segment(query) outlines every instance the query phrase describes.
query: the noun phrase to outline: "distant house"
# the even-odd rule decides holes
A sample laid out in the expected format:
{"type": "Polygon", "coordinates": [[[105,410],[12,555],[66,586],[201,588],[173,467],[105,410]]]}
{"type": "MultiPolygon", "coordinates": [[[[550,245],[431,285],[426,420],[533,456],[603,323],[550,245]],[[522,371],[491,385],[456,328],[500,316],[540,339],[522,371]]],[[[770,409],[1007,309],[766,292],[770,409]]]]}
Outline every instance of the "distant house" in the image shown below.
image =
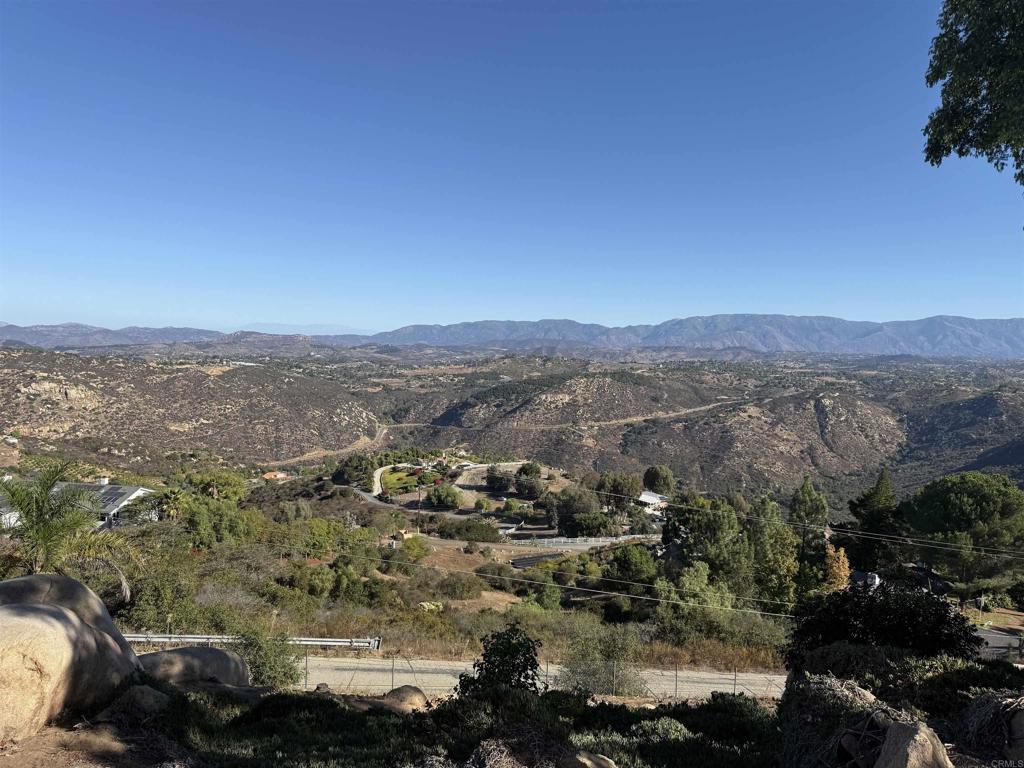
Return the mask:
{"type": "Polygon", "coordinates": [[[268,471],[261,476],[263,480],[274,482],[282,482],[291,479],[291,475],[282,471],[268,471]]]}
{"type": "Polygon", "coordinates": [[[649,491],[645,490],[637,498],[637,503],[651,511],[665,509],[668,503],[669,497],[649,491]]]}
{"type": "MultiPolygon", "coordinates": [[[[70,482],[58,483],[56,488],[84,491],[94,498],[97,509],[97,527],[109,528],[113,526],[121,510],[130,502],[153,492],[152,489],[136,486],[111,485],[107,478],[101,478],[95,483],[76,483],[70,482]]],[[[0,500],[0,527],[11,527],[19,522],[19,515],[0,500]]]]}
{"type": "Polygon", "coordinates": [[[850,576],[850,583],[854,585],[867,587],[869,589],[873,589],[881,584],[882,580],[878,573],[853,570],[850,576]]]}
{"type": "Polygon", "coordinates": [[[17,446],[19,442],[18,438],[11,435],[7,435],[2,438],[4,443],[10,446],[17,446]]]}
{"type": "Polygon", "coordinates": [[[139,486],[110,485],[106,478],[100,478],[98,483],[59,483],[58,488],[70,488],[74,490],[84,491],[95,497],[100,517],[98,527],[112,527],[120,512],[128,503],[153,492],[152,489],[139,486]]]}

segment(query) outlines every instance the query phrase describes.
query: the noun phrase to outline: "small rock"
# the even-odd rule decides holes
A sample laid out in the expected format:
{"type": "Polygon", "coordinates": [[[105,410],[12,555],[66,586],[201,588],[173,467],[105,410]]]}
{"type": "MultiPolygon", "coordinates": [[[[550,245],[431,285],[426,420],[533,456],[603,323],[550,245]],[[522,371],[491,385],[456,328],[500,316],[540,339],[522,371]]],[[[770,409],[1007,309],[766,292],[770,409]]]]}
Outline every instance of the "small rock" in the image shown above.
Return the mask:
{"type": "Polygon", "coordinates": [[[314,693],[330,694],[332,691],[328,684],[324,683],[320,683],[315,686],[314,693]]]}
{"type": "Polygon", "coordinates": [[[167,695],[147,685],[137,685],[131,687],[95,718],[99,722],[108,722],[122,720],[135,724],[139,724],[149,722],[167,710],[170,700],[167,695]]]}

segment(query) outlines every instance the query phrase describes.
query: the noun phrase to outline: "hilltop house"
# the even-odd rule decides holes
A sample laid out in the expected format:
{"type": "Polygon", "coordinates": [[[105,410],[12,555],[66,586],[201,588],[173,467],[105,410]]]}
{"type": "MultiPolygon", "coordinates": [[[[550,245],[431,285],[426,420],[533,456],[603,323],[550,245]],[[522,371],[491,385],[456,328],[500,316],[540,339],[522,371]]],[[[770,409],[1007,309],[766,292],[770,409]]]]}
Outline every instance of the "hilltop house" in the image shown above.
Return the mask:
{"type": "Polygon", "coordinates": [[[637,504],[646,508],[651,512],[663,510],[667,507],[669,498],[670,497],[645,490],[637,498],[637,504]]]}
{"type": "MultiPolygon", "coordinates": [[[[84,483],[70,482],[57,484],[57,489],[69,488],[73,490],[84,491],[94,498],[97,512],[97,528],[109,528],[113,526],[122,508],[132,501],[153,492],[152,489],[136,486],[110,485],[106,478],[100,478],[98,483],[84,483]]],[[[0,527],[10,527],[19,523],[19,515],[0,500],[0,527]]]]}

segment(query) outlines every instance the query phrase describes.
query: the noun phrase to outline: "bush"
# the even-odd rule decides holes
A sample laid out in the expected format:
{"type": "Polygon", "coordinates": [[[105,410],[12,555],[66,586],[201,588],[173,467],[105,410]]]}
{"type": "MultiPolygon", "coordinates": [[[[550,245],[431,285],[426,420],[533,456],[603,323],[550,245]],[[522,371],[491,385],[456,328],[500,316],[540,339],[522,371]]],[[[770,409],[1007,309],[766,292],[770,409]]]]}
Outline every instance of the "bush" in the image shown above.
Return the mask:
{"type": "Polygon", "coordinates": [[[799,607],[795,616],[796,624],[786,656],[787,664],[792,668],[800,668],[804,656],[808,651],[843,640],[858,645],[890,646],[905,649],[919,656],[949,655],[966,658],[975,656],[983,641],[975,635],[974,628],[968,619],[959,613],[943,599],[925,591],[884,583],[873,589],[858,586],[814,598],[799,607]]]}
{"type": "Polygon", "coordinates": [[[299,655],[295,647],[288,642],[286,635],[273,635],[257,630],[250,630],[239,634],[240,639],[234,649],[248,664],[252,685],[282,688],[295,684],[302,678],[298,666],[299,655]]]}
{"type": "Polygon", "coordinates": [[[441,538],[494,543],[500,541],[500,535],[497,528],[491,522],[475,516],[464,519],[456,519],[446,518],[439,524],[438,534],[441,538]]]}
{"type": "Polygon", "coordinates": [[[541,643],[529,636],[516,621],[503,630],[492,633],[483,639],[483,651],[480,658],[474,663],[472,674],[460,675],[457,691],[460,697],[480,696],[493,696],[509,689],[536,693],[540,692],[538,652],[541,643]]]}
{"type": "Polygon", "coordinates": [[[484,584],[478,577],[460,573],[450,573],[438,583],[438,591],[447,598],[459,600],[479,597],[483,589],[484,584]]]}
{"type": "Polygon", "coordinates": [[[475,573],[484,579],[491,588],[508,592],[514,592],[518,582],[511,581],[509,577],[516,577],[516,571],[512,566],[502,563],[490,562],[482,565],[475,569],[475,573]]]}
{"type": "Polygon", "coordinates": [[[640,651],[640,636],[634,626],[608,626],[597,632],[580,633],[574,640],[568,657],[564,662],[559,682],[563,687],[587,691],[591,693],[627,696],[641,695],[647,690],[635,664],[640,651]]]}

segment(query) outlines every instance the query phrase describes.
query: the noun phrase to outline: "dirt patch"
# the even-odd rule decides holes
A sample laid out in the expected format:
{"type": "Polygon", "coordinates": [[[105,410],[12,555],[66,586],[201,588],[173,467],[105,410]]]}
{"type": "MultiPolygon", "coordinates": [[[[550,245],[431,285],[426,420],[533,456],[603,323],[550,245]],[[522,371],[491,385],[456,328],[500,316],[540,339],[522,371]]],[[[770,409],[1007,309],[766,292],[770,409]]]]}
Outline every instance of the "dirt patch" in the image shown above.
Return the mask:
{"type": "Polygon", "coordinates": [[[156,734],[122,734],[114,727],[102,726],[71,729],[52,726],[43,729],[35,736],[21,743],[8,752],[0,753],[0,768],[142,768],[162,763],[169,758],[168,750],[169,742],[156,734]]]}

